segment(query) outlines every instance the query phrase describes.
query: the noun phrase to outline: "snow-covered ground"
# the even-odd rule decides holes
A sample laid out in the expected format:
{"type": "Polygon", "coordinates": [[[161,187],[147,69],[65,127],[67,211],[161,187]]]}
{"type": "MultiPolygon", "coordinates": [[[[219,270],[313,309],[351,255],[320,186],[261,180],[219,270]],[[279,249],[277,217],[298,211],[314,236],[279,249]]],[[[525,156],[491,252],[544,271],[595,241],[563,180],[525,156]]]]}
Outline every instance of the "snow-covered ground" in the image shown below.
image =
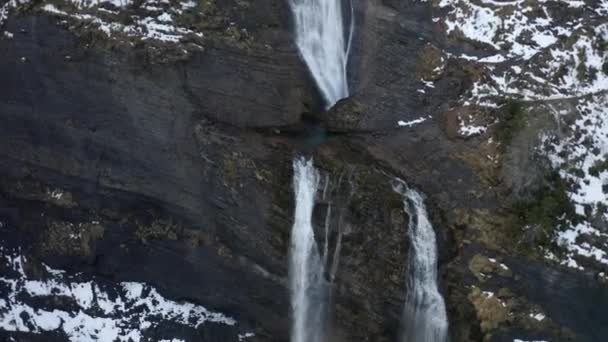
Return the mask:
{"type": "Polygon", "coordinates": [[[583,222],[571,225],[565,230],[558,233],[557,242],[566,252],[562,263],[577,269],[585,269],[575,261],[580,257],[589,258],[608,267],[608,209],[608,149],[608,94],[602,94],[579,100],[576,109],[576,120],[568,126],[569,134],[560,141],[549,143],[550,149],[550,159],[555,168],[559,170],[561,177],[568,181],[572,184],[569,195],[575,207],[576,213],[585,218],[583,222]]]}
{"type": "MultiPolygon", "coordinates": [[[[63,1],[43,1],[37,5],[39,9],[52,15],[85,23],[90,28],[102,32],[110,39],[121,39],[128,38],[166,43],[177,43],[187,39],[190,43],[202,41],[204,37],[203,33],[186,28],[177,23],[177,18],[187,13],[197,13],[196,3],[190,0],[181,1],[178,5],[172,4],[167,0],[145,0],[139,7],[137,12],[127,11],[128,6],[134,6],[133,0],[67,0],[63,1]]],[[[0,8],[0,28],[11,12],[29,2],[29,0],[11,0],[0,8]]]]}
{"type": "MultiPolygon", "coordinates": [[[[72,280],[65,272],[44,265],[49,276],[42,280],[29,279],[24,270],[26,258],[18,252],[10,251],[0,246],[0,261],[5,271],[0,280],[0,329],[6,331],[40,333],[51,331],[62,332],[72,341],[147,341],[144,335],[147,330],[153,328],[162,322],[170,322],[194,328],[210,322],[232,326],[238,323],[232,318],[217,312],[212,312],[201,306],[185,302],[176,302],[165,298],[154,288],[144,283],[130,282],[122,282],[110,287],[101,285],[92,280],[84,282],[72,280]],[[70,304],[51,309],[44,305],[34,305],[35,299],[44,300],[45,298],[70,304]]],[[[254,336],[249,331],[238,335],[239,341],[254,336]]],[[[170,336],[166,341],[183,341],[177,337],[170,336]]]]}
{"type": "MultiPolygon", "coordinates": [[[[551,112],[560,126],[559,139],[554,135],[545,139],[546,152],[554,167],[570,185],[569,196],[583,222],[574,224],[558,232],[555,242],[561,252],[558,256],[548,251],[547,257],[567,266],[581,270],[586,269],[579,261],[586,259],[608,268],[608,164],[608,95],[608,1],[550,0],[529,1],[519,0],[506,1],[488,0],[442,0],[437,4],[440,10],[433,21],[441,24],[451,38],[467,41],[477,47],[478,55],[473,56],[462,53],[452,53],[449,57],[474,63],[480,71],[480,75],[467,95],[460,100],[464,106],[496,107],[505,98],[536,102],[551,112]]],[[[485,127],[461,120],[460,135],[483,134],[485,127]]]]}
{"type": "Polygon", "coordinates": [[[73,3],[77,9],[68,11],[59,9],[55,4],[46,4],[41,7],[45,12],[64,17],[71,18],[90,23],[95,28],[106,34],[109,38],[124,36],[138,38],[142,40],[152,40],[164,42],[175,43],[179,42],[188,35],[194,35],[202,39],[204,34],[180,26],[174,22],[174,16],[182,14],[184,9],[188,9],[192,8],[192,2],[188,1],[181,3],[179,7],[167,6],[168,1],[158,0],[146,0],[142,6],[146,9],[150,9],[147,16],[132,16],[133,24],[125,24],[107,19],[103,20],[101,16],[95,14],[95,12],[101,12],[105,14],[117,14],[121,9],[130,4],[130,0],[110,0],[106,1],[92,0],[74,0],[73,3]],[[104,4],[110,4],[119,11],[108,10],[104,7],[99,6],[104,4]]]}
{"type": "Polygon", "coordinates": [[[491,98],[506,96],[529,100],[556,99],[586,95],[608,90],[608,75],[605,70],[605,53],[608,36],[608,24],[603,9],[607,2],[590,1],[588,5],[581,1],[546,0],[533,2],[519,0],[515,1],[495,1],[441,0],[440,5],[448,15],[441,19],[449,36],[482,45],[487,53],[483,56],[471,56],[464,54],[455,57],[477,62],[483,68],[485,77],[476,83],[472,90],[470,100],[479,104],[491,104],[491,98]]]}

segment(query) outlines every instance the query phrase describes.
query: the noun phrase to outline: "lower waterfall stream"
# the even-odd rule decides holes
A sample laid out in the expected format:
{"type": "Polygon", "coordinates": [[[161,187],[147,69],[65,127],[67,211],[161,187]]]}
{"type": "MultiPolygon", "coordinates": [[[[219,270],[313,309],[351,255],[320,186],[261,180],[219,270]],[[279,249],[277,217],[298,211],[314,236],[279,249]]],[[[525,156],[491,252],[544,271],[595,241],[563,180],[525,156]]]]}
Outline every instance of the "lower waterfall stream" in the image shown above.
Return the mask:
{"type": "Polygon", "coordinates": [[[315,342],[322,341],[324,335],[326,291],[324,277],[324,268],[314,236],[312,224],[312,217],[316,194],[319,182],[319,175],[313,164],[312,159],[296,158],[293,163],[294,173],[295,211],[291,237],[289,278],[291,294],[291,302],[293,318],[291,337],[291,342],[315,342]]]}
{"type": "Polygon", "coordinates": [[[403,183],[399,183],[395,189],[404,196],[404,209],[409,217],[409,225],[408,234],[410,238],[410,250],[408,254],[408,270],[406,276],[407,292],[403,315],[403,342],[447,342],[448,322],[444,300],[438,290],[437,283],[437,250],[435,233],[429,219],[422,195],[414,190],[410,189],[403,183]]]}

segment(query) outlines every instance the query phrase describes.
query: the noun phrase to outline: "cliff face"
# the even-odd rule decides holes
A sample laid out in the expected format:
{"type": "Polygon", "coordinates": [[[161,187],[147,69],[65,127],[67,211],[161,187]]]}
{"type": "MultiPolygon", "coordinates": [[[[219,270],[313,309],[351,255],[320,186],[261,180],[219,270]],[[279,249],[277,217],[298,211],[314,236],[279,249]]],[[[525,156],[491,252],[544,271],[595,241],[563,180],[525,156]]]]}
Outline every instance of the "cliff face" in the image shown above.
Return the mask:
{"type": "MultiPolygon", "coordinates": [[[[467,1],[403,2],[381,1],[355,2],[356,33],[350,66],[352,95],[326,113],[320,112],[319,97],[291,41],[289,10],[285,1],[266,0],[261,2],[234,1],[166,2],[7,2],[1,7],[0,132],[4,143],[0,144],[0,238],[3,260],[0,299],[12,309],[0,312],[14,320],[0,324],[0,336],[21,341],[71,340],[109,330],[118,336],[154,340],[179,338],[188,341],[287,341],[289,334],[289,302],[287,284],[287,256],[293,206],[291,160],[300,153],[313,155],[326,191],[319,197],[314,216],[316,235],[323,249],[326,221],[329,253],[338,266],[334,273],[332,313],[336,341],[396,341],[405,291],[408,228],[400,196],[391,189],[396,176],[424,193],[439,241],[441,290],[447,303],[452,341],[510,341],[514,339],[598,341],[607,336],[606,311],[604,216],[600,203],[585,203],[576,195],[578,187],[563,151],[577,151],[577,146],[602,149],[602,141],[578,141],[590,131],[577,123],[604,102],[600,71],[586,79],[596,59],[577,60],[573,70],[583,70],[575,93],[559,74],[546,78],[554,83],[541,88],[536,77],[522,69],[548,64],[545,54],[582,50],[603,56],[600,39],[580,27],[579,40],[591,39],[587,51],[569,40],[556,28],[571,25],[558,19],[570,12],[605,26],[605,15],[551,2],[524,12],[524,4],[478,6],[467,1]],[[466,20],[477,11],[490,12],[509,25],[526,13],[536,32],[554,33],[552,45],[517,37],[507,45],[505,31],[481,36],[466,20]],[[516,43],[538,49],[533,56],[510,56],[516,43]],[[40,311],[64,311],[63,324],[40,317],[40,311]],[[519,70],[518,78],[498,79],[505,73],[519,70]],[[568,244],[562,243],[573,231],[580,233],[568,244]]],[[[602,164],[584,153],[584,178],[603,177],[602,164]]],[[[603,124],[601,113],[588,118],[598,130],[603,124]]]]}

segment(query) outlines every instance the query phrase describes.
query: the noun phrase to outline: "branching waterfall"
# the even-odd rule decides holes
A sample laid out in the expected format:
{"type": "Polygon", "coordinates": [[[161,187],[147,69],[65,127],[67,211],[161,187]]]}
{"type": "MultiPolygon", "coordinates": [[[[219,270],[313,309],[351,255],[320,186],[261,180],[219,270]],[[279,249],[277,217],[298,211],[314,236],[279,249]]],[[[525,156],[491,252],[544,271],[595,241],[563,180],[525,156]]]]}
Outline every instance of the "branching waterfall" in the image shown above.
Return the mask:
{"type": "Polygon", "coordinates": [[[324,98],[327,108],[331,107],[339,100],[349,95],[347,76],[347,64],[354,27],[352,0],[347,0],[350,10],[349,23],[349,29],[345,30],[343,15],[343,0],[289,0],[294,15],[296,44],[302,57],[307,65],[324,98]]]}
{"type": "Polygon", "coordinates": [[[314,233],[311,221],[319,179],[319,175],[311,159],[297,158],[293,164],[294,172],[295,212],[291,238],[290,257],[290,282],[293,323],[291,337],[291,342],[317,342],[322,341],[324,333],[325,285],[323,278],[324,269],[314,237],[314,233]]]}
{"type": "Polygon", "coordinates": [[[395,185],[395,190],[404,195],[404,209],[409,217],[409,227],[408,232],[411,242],[410,250],[408,255],[407,292],[403,316],[403,342],[447,342],[448,323],[444,300],[438,290],[437,283],[437,259],[436,236],[428,217],[422,195],[408,187],[405,183],[400,182],[395,185]]]}

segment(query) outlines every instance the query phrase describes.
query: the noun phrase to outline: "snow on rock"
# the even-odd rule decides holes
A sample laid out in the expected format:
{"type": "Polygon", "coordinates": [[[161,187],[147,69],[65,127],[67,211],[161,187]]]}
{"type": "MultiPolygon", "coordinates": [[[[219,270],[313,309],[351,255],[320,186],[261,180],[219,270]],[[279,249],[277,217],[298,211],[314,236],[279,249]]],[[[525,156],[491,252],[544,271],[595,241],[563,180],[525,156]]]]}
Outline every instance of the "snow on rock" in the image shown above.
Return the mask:
{"type": "Polygon", "coordinates": [[[496,264],[502,269],[506,271],[510,269],[503,263],[498,262],[496,259],[492,258],[488,258],[488,260],[494,264],[496,264]]]}
{"type": "Polygon", "coordinates": [[[606,57],[601,47],[602,42],[608,39],[608,25],[603,25],[591,30],[587,28],[578,30],[576,34],[580,37],[572,44],[564,43],[557,44],[552,48],[542,52],[531,62],[535,65],[524,71],[509,69],[490,73],[486,79],[476,84],[472,92],[472,97],[479,102],[483,99],[490,97],[503,96],[517,98],[525,100],[551,100],[582,96],[607,91],[608,87],[608,76],[605,65],[606,57]]]}
{"type": "MultiPolygon", "coordinates": [[[[116,21],[111,21],[89,13],[91,12],[90,8],[95,7],[101,4],[110,3],[119,9],[131,3],[125,0],[97,1],[98,0],[76,0],[75,3],[79,8],[87,10],[82,12],[72,11],[68,12],[60,9],[54,4],[46,4],[41,7],[43,11],[56,15],[90,23],[92,27],[96,28],[105,34],[110,38],[125,37],[169,43],[179,43],[188,35],[195,36],[202,39],[203,34],[177,25],[173,23],[173,15],[167,12],[156,13],[156,10],[164,10],[160,7],[154,7],[160,4],[153,0],[147,0],[145,3],[146,8],[152,5],[154,13],[148,13],[148,16],[132,16],[133,24],[126,24],[116,21]]],[[[98,7],[97,11],[106,13],[115,13],[104,8],[98,7]]],[[[169,7],[166,11],[171,11],[172,13],[183,12],[182,9],[177,10],[169,7]]],[[[188,1],[185,8],[192,8],[188,1]]]]}
{"type": "Polygon", "coordinates": [[[483,126],[465,125],[461,123],[459,130],[459,133],[463,136],[468,137],[482,134],[486,131],[487,127],[483,126]]]}
{"type": "MultiPolygon", "coordinates": [[[[445,15],[434,20],[443,25],[447,35],[453,39],[467,41],[477,47],[477,55],[471,55],[471,48],[466,53],[450,53],[450,58],[474,65],[480,73],[470,90],[461,99],[461,104],[495,108],[506,99],[515,99],[537,103],[552,113],[559,125],[559,133],[545,138],[544,148],[554,168],[569,187],[569,196],[576,210],[576,219],[568,218],[564,224],[556,229],[553,252],[544,250],[546,257],[574,269],[583,270],[591,264],[598,266],[604,271],[608,271],[608,151],[608,21],[608,1],[548,0],[531,1],[465,0],[440,0],[438,5],[445,15]]],[[[487,128],[463,116],[459,122],[459,134],[465,137],[484,133],[487,128]]]]}
{"type": "Polygon", "coordinates": [[[429,117],[420,117],[420,118],[412,120],[406,122],[406,121],[399,120],[398,122],[398,126],[401,127],[410,127],[421,123],[426,121],[429,117]]]}
{"type": "Polygon", "coordinates": [[[54,190],[47,189],[47,195],[51,198],[55,200],[61,200],[64,194],[64,192],[60,189],[52,189],[54,190]]]}
{"type": "Polygon", "coordinates": [[[604,16],[608,15],[608,0],[600,0],[598,3],[597,7],[594,9],[597,14],[601,16],[604,16]]]}
{"type": "Polygon", "coordinates": [[[0,28],[2,27],[4,23],[8,18],[11,11],[16,8],[23,5],[30,3],[30,0],[10,0],[5,3],[1,5],[0,6],[0,28]]]}
{"type": "Polygon", "coordinates": [[[110,4],[117,8],[125,7],[131,4],[133,2],[130,0],[71,0],[70,2],[72,3],[79,8],[90,8],[102,5],[103,4],[110,4]]]}
{"type": "Polygon", "coordinates": [[[187,0],[189,1],[182,2],[181,5],[182,9],[190,9],[196,7],[196,2],[191,0],[187,0]]]}
{"type": "Polygon", "coordinates": [[[514,1],[493,1],[487,0],[480,3],[466,0],[442,0],[439,7],[448,8],[448,14],[444,20],[448,34],[458,34],[466,39],[491,46],[501,57],[495,57],[493,61],[501,61],[511,58],[529,59],[542,49],[555,43],[559,34],[564,32],[553,24],[553,20],[547,10],[541,18],[530,7],[529,3],[522,0],[514,1]]]}
{"type": "MultiPolygon", "coordinates": [[[[0,329],[7,331],[42,333],[46,331],[60,331],[66,334],[70,341],[141,341],[146,330],[155,326],[161,321],[168,321],[196,328],[208,321],[232,326],[237,323],[234,319],[220,313],[212,312],[201,306],[189,303],[171,301],[159,294],[157,290],[143,283],[127,282],[120,283],[112,289],[104,289],[94,281],[80,282],[71,281],[63,272],[43,265],[49,271],[50,277],[44,280],[33,280],[28,278],[24,271],[25,258],[18,253],[10,253],[0,247],[0,259],[8,270],[0,279],[0,287],[3,291],[3,297],[0,301],[0,329]],[[32,306],[31,299],[52,297],[58,300],[62,298],[75,304],[76,309],[69,311],[62,309],[51,309],[32,306]]],[[[166,341],[182,341],[176,339],[166,341]]]]}
{"type": "Polygon", "coordinates": [[[450,56],[478,63],[485,76],[475,84],[467,100],[480,105],[493,106],[493,98],[510,97],[528,100],[540,100],[582,96],[608,90],[608,79],[605,43],[608,39],[608,24],[597,18],[597,13],[603,12],[608,1],[594,2],[586,5],[581,1],[545,0],[533,2],[520,0],[514,1],[497,1],[443,0],[438,4],[446,13],[443,22],[447,34],[457,39],[462,39],[486,46],[486,56],[454,55],[450,56]]]}
{"type": "Polygon", "coordinates": [[[608,91],[608,76],[606,66],[607,55],[603,46],[608,38],[608,23],[591,28],[585,26],[571,33],[578,39],[567,39],[538,54],[531,62],[531,66],[524,71],[512,69],[507,69],[499,72],[491,73],[488,79],[477,84],[473,94],[474,98],[483,98],[489,96],[505,96],[519,98],[526,100],[550,100],[582,96],[608,91]]]}
{"type": "Polygon", "coordinates": [[[540,313],[530,313],[530,317],[538,321],[542,321],[547,317],[544,314],[540,313]]]}
{"type": "Polygon", "coordinates": [[[571,184],[569,196],[575,207],[576,212],[583,220],[558,233],[557,244],[567,252],[562,263],[573,268],[582,269],[575,259],[582,257],[590,259],[608,266],[608,256],[607,251],[608,235],[606,231],[608,224],[608,95],[602,94],[578,100],[575,113],[576,119],[568,127],[570,134],[560,140],[547,140],[547,153],[553,165],[560,173],[561,177],[571,184]]]}
{"type": "Polygon", "coordinates": [[[473,123],[474,119],[472,115],[468,115],[464,117],[459,117],[459,134],[464,137],[469,137],[484,134],[488,127],[481,125],[477,125],[473,123]]]}
{"type": "MultiPolygon", "coordinates": [[[[129,6],[135,6],[132,0],[60,0],[56,1],[43,1],[37,4],[37,8],[50,14],[86,23],[86,27],[96,29],[102,32],[109,38],[118,40],[127,38],[174,44],[186,41],[191,45],[200,48],[204,34],[200,32],[181,26],[176,22],[175,18],[184,14],[197,11],[197,3],[191,0],[180,2],[176,4],[172,4],[164,0],[145,0],[142,4],[138,4],[138,11],[134,12],[129,10],[129,6]],[[129,11],[129,24],[125,23],[125,16],[120,14],[124,11],[129,11]]],[[[29,3],[29,0],[11,0],[0,6],[0,27],[14,9],[29,3]]],[[[10,39],[11,34],[5,31],[4,35],[10,39]]]]}
{"type": "Polygon", "coordinates": [[[247,339],[251,338],[255,336],[255,334],[250,332],[246,332],[248,333],[240,334],[239,333],[238,338],[239,342],[244,341],[247,339]]]}
{"type": "Polygon", "coordinates": [[[499,50],[498,45],[493,42],[498,32],[498,26],[502,20],[496,15],[492,9],[479,6],[467,1],[449,0],[442,0],[439,7],[451,7],[452,9],[444,21],[447,28],[447,33],[457,32],[469,39],[488,44],[499,50]]]}

